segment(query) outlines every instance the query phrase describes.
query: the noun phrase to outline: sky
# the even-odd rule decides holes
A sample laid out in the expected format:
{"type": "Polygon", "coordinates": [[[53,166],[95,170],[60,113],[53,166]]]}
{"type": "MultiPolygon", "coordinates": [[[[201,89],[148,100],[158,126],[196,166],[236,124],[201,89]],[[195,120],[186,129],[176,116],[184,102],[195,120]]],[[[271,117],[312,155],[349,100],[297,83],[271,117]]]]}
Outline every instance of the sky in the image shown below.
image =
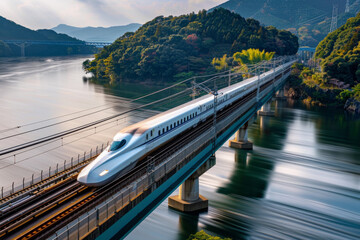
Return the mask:
{"type": "Polygon", "coordinates": [[[28,28],[35,29],[53,28],[59,24],[65,24],[78,27],[95,26],[93,27],[101,26],[105,27],[133,23],[144,23],[160,15],[166,16],[171,15],[175,16],[192,12],[196,12],[202,9],[208,9],[227,1],[225,0],[132,0],[0,0],[0,16],[4,17],[28,28]]]}

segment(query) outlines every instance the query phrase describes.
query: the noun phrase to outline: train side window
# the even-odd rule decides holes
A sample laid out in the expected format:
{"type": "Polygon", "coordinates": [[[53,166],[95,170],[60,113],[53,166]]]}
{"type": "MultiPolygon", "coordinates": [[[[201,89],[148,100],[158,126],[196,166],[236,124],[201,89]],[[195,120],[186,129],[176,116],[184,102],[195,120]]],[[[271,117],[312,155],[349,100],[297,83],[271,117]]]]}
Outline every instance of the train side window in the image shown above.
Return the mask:
{"type": "Polygon", "coordinates": [[[150,135],[152,138],[153,135],[153,131],[151,130],[150,135]]]}
{"type": "Polygon", "coordinates": [[[167,126],[166,129],[167,132],[169,130],[169,126],[167,126]]]}
{"type": "Polygon", "coordinates": [[[172,129],[173,125],[172,127],[172,123],[170,126],[170,129],[172,129]]]}
{"type": "Polygon", "coordinates": [[[163,128],[162,132],[164,135],[165,131],[165,128],[163,128]]]}
{"type": "Polygon", "coordinates": [[[158,133],[159,137],[161,135],[161,131],[159,129],[158,133]]]}
{"type": "Polygon", "coordinates": [[[177,121],[177,125],[179,125],[179,121],[177,121]]]}
{"type": "Polygon", "coordinates": [[[148,134],[146,134],[146,140],[148,140],[148,134]]]}

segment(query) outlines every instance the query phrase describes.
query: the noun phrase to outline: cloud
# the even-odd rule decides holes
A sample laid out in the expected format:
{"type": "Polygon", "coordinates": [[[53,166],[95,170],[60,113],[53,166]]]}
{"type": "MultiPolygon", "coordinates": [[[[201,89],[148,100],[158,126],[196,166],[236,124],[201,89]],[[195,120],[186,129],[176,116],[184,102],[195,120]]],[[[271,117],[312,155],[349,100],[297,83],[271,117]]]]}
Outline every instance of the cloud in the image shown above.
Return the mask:
{"type": "Polygon", "coordinates": [[[0,0],[0,15],[17,23],[33,29],[50,28],[62,23],[70,25],[82,27],[89,26],[105,26],[122,25],[135,22],[144,23],[159,15],[179,15],[191,12],[196,12],[202,9],[208,9],[221,3],[227,0],[133,0],[37,0],[0,0]]]}

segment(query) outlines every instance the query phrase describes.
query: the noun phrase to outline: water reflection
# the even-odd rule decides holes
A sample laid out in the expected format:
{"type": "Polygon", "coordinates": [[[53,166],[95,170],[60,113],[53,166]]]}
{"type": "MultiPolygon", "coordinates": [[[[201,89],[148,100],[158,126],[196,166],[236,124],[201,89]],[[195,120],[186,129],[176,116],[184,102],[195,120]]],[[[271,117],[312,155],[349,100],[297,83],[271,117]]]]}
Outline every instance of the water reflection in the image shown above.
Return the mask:
{"type": "Polygon", "coordinates": [[[187,239],[191,233],[195,233],[199,231],[198,227],[199,217],[199,213],[190,214],[186,214],[178,212],[179,213],[179,217],[178,228],[179,230],[177,239],[180,240],[187,239]]]}
{"type": "Polygon", "coordinates": [[[266,162],[257,161],[252,154],[248,154],[248,151],[239,150],[235,150],[235,154],[234,159],[236,163],[235,168],[230,179],[229,183],[224,186],[219,188],[218,191],[219,193],[228,195],[232,195],[232,194],[246,197],[263,198],[266,190],[268,182],[269,173],[273,167],[273,165],[266,162]]]}
{"type": "MultiPolygon", "coordinates": [[[[184,214],[168,209],[166,200],[130,234],[126,239],[186,239],[190,234],[202,229],[214,234],[235,239],[253,238],[260,239],[358,239],[360,235],[360,126],[359,117],[336,110],[307,106],[295,101],[276,101],[273,105],[276,109],[276,117],[259,116],[249,131],[249,138],[254,144],[254,151],[241,151],[229,148],[227,142],[216,152],[217,164],[200,178],[200,192],[209,199],[210,206],[208,212],[195,215],[184,214]]],[[[123,102],[123,97],[135,97],[133,88],[107,89],[95,84],[82,81],[81,59],[48,59],[0,60],[0,119],[0,128],[2,129],[102,105],[110,108],[98,116],[99,118],[123,111],[135,105],[123,102]]],[[[59,150],[54,153],[19,164],[0,172],[0,182],[4,182],[22,178],[26,174],[31,175],[36,170],[49,166],[49,158],[53,165],[68,158],[65,153],[72,152],[77,154],[79,150],[88,150],[88,146],[98,142],[106,142],[121,126],[115,124],[112,129],[100,132],[59,150]]],[[[125,121],[136,122],[151,114],[145,110],[131,115],[125,121]]],[[[53,129],[57,131],[81,124],[81,121],[73,121],[53,129]]],[[[154,90],[144,88],[139,94],[154,90]]],[[[2,161],[0,167],[7,163],[2,161]]]]}
{"type": "MultiPolygon", "coordinates": [[[[254,144],[254,151],[241,151],[229,148],[227,142],[216,152],[217,164],[200,178],[200,192],[209,199],[209,209],[207,213],[201,214],[190,221],[191,215],[179,213],[171,217],[184,219],[184,224],[167,225],[166,239],[185,239],[189,234],[202,229],[215,235],[237,239],[358,239],[360,235],[360,137],[359,133],[360,121],[354,116],[345,114],[340,110],[309,108],[296,102],[277,101],[276,117],[258,117],[256,123],[250,127],[249,138],[254,144]],[[173,230],[173,235],[168,233],[173,230]]],[[[164,210],[168,207],[166,201],[129,235],[128,239],[137,239],[139,232],[151,229],[154,225],[151,220],[154,213],[169,217],[164,210]]],[[[156,224],[164,224],[160,219],[156,224]]],[[[163,234],[158,228],[158,233],[163,234]]]]}
{"type": "MultiPolygon", "coordinates": [[[[73,57],[39,58],[22,58],[0,59],[0,129],[1,133],[0,140],[0,148],[3,149],[64,131],[107,117],[124,112],[136,106],[123,97],[106,94],[107,90],[102,86],[82,81],[84,74],[81,63],[88,57],[74,56],[73,57]]],[[[0,163],[0,186],[11,186],[12,181],[20,184],[23,177],[28,178],[35,172],[48,171],[50,165],[53,169],[58,164],[62,164],[70,159],[105,143],[111,140],[114,135],[122,128],[127,125],[156,114],[145,110],[121,115],[117,121],[109,121],[96,127],[85,130],[71,136],[67,136],[60,140],[51,142],[38,148],[29,149],[16,155],[16,164],[14,164],[14,155],[1,156],[0,163]]]]}

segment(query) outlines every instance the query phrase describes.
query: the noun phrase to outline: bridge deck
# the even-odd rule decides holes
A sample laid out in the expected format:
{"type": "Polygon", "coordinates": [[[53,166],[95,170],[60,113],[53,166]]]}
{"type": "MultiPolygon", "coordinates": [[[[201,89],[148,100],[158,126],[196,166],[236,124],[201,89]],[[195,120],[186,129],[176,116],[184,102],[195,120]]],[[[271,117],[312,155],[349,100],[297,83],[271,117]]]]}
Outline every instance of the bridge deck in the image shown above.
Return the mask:
{"type": "MultiPolygon", "coordinates": [[[[170,144],[163,155],[156,156],[158,163],[153,171],[148,172],[129,185],[118,192],[109,200],[104,202],[90,212],[85,216],[74,221],[66,227],[57,231],[57,236],[53,235],[51,239],[59,239],[68,234],[74,234],[73,237],[80,232],[87,239],[117,239],[122,238],[128,234],[133,228],[165,199],[186,179],[200,166],[206,162],[214,151],[213,144],[212,118],[198,126],[196,131],[192,131],[192,134],[184,136],[180,141],[183,143],[181,148],[177,147],[175,153],[170,150],[179,145],[178,141],[174,144],[170,144]],[[91,227],[88,222],[93,222],[91,227]]],[[[215,150],[221,147],[226,140],[250,118],[254,115],[259,108],[272,97],[272,96],[281,86],[289,74],[288,70],[282,77],[272,84],[262,88],[260,91],[260,100],[258,103],[256,97],[256,92],[253,92],[227,109],[224,109],[217,117],[217,123],[216,128],[217,132],[216,145],[215,150]]]]}
{"type": "MultiPolygon", "coordinates": [[[[127,177],[120,179],[108,186],[98,189],[88,189],[89,195],[71,204],[68,209],[61,208],[54,217],[48,219],[25,234],[30,239],[47,237],[61,227],[51,238],[56,239],[77,239],[78,237],[91,239],[98,237],[105,239],[123,237],[129,232],[188,177],[211,156],[213,152],[217,149],[264,104],[283,83],[289,73],[286,69],[280,67],[274,70],[284,73],[282,77],[258,87],[259,97],[255,90],[244,97],[218,113],[216,127],[213,126],[213,120],[209,119],[196,127],[196,131],[190,130],[157,151],[150,153],[154,162],[147,161],[137,169],[136,174],[129,173],[127,177]],[[217,130],[215,146],[214,150],[214,129],[217,130]],[[40,229],[47,229],[41,232],[40,229]]],[[[254,78],[242,82],[241,84],[251,81],[258,81],[254,78]]],[[[269,76],[269,72],[261,77],[269,76]]]]}

